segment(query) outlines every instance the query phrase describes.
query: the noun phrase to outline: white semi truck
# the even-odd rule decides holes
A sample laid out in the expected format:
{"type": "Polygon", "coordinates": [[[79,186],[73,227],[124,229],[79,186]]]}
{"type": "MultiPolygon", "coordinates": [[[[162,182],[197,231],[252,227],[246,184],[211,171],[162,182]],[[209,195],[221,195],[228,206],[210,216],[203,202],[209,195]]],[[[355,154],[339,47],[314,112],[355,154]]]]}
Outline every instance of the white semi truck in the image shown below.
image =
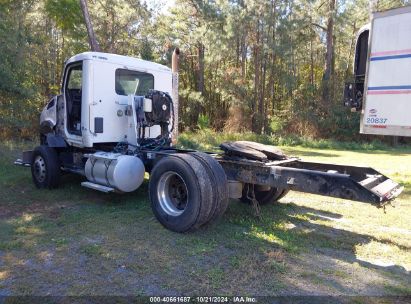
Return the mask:
{"type": "Polygon", "coordinates": [[[357,35],[354,62],[354,82],[345,84],[344,103],[354,111],[361,111],[361,121],[360,132],[366,134],[401,136],[411,136],[411,6],[374,13],[371,23],[361,28],[357,35]]]}
{"type": "Polygon", "coordinates": [[[239,198],[256,206],[275,202],[292,190],[360,201],[382,206],[396,198],[401,192],[403,187],[372,168],[307,162],[288,157],[274,147],[251,142],[229,142],[221,144],[222,153],[209,153],[180,149],[172,145],[178,125],[178,76],[177,72],[178,52],[174,52],[172,69],[155,63],[125,56],[93,52],[87,52],[72,57],[65,64],[60,95],[53,97],[47,104],[40,116],[40,145],[29,151],[23,152],[23,157],[15,161],[16,165],[30,167],[34,184],[39,188],[55,188],[59,186],[62,174],[77,174],[83,176],[81,185],[98,191],[123,193],[135,191],[143,183],[145,172],[149,173],[149,195],[153,212],[161,224],[171,230],[178,232],[193,231],[219,218],[227,208],[230,198],[239,198]]]}

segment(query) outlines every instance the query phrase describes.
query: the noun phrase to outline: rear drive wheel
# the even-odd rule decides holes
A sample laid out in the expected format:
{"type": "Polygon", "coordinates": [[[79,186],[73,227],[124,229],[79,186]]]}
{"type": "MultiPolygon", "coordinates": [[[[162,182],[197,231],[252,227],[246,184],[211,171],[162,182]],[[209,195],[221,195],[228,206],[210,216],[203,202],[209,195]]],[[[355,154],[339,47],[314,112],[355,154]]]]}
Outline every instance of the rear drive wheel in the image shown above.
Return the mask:
{"type": "Polygon", "coordinates": [[[211,181],[202,164],[192,156],[187,154],[178,154],[165,157],[156,164],[151,173],[149,185],[149,192],[152,210],[156,217],[163,226],[173,231],[180,232],[192,231],[197,229],[207,221],[211,212],[213,203],[211,194],[213,190],[211,181]]]}
{"type": "Polygon", "coordinates": [[[37,188],[55,188],[59,186],[61,172],[60,171],[60,163],[57,152],[54,149],[44,145],[42,145],[35,148],[33,152],[32,159],[31,167],[32,177],[33,181],[37,188]]]}
{"type": "Polygon", "coordinates": [[[245,184],[243,188],[243,191],[241,201],[248,203],[251,203],[251,199],[249,197],[249,191],[251,191],[250,187],[254,186],[254,190],[255,198],[261,206],[262,205],[266,205],[275,203],[287,194],[289,190],[270,187],[268,189],[260,188],[256,185],[249,184],[245,184]]]}
{"type": "Polygon", "coordinates": [[[202,163],[206,170],[212,183],[212,188],[213,190],[211,194],[213,197],[212,199],[213,203],[212,210],[210,214],[206,224],[210,223],[214,221],[223,215],[227,208],[229,203],[228,183],[226,175],[224,170],[217,160],[209,155],[205,153],[201,152],[194,152],[189,154],[193,156],[202,163]]]}

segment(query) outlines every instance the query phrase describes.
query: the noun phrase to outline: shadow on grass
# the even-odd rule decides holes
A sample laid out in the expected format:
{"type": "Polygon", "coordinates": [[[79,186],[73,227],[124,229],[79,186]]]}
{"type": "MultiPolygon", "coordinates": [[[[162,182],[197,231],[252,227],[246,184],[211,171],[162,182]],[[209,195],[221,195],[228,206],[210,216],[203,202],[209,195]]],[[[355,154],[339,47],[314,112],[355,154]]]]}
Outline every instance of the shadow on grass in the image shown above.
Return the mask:
{"type": "MultiPolygon", "coordinates": [[[[263,215],[261,220],[244,219],[245,215],[244,210],[235,210],[231,208],[229,217],[231,223],[239,225],[245,229],[248,239],[266,248],[272,247],[298,254],[310,253],[312,260],[298,261],[306,271],[312,271],[314,276],[321,276],[320,272],[325,270],[331,274],[341,272],[341,266],[338,261],[353,265],[357,263],[367,269],[373,270],[383,277],[387,277],[388,273],[399,275],[406,286],[411,280],[410,272],[400,265],[382,266],[356,258],[356,246],[377,242],[386,245],[396,246],[405,252],[411,252],[411,247],[397,243],[389,239],[376,238],[370,235],[357,233],[312,222],[317,220],[334,221],[341,219],[341,215],[333,212],[323,211],[312,208],[299,206],[292,203],[287,204],[278,204],[274,206],[264,206],[262,210],[263,215]]],[[[342,286],[339,279],[332,276],[323,276],[323,279],[341,291],[347,291],[347,287],[342,286]]]]}
{"type": "MultiPolygon", "coordinates": [[[[23,212],[6,220],[0,220],[0,252],[11,253],[17,260],[15,266],[8,268],[12,276],[17,276],[21,286],[26,286],[26,293],[39,292],[39,286],[47,286],[45,282],[49,269],[33,257],[33,253],[40,254],[46,251],[58,255],[59,251],[63,258],[60,262],[56,261],[53,269],[60,272],[64,270],[68,278],[78,275],[77,267],[88,269],[82,276],[89,292],[111,293],[116,287],[100,290],[99,284],[102,274],[116,277],[125,292],[133,290],[145,282],[155,280],[142,294],[149,294],[153,291],[165,293],[199,293],[207,291],[213,294],[249,293],[254,294],[297,294],[306,292],[300,284],[306,281],[317,286],[329,286],[342,293],[353,293],[354,287],[344,285],[344,280],[350,275],[341,270],[341,262],[358,265],[389,279],[390,273],[396,276],[392,281],[399,282],[396,294],[404,293],[404,282],[410,282],[410,274],[398,265],[386,267],[379,266],[358,259],[355,254],[356,246],[374,241],[397,246],[406,251],[411,249],[386,240],[314,223],[317,220],[334,221],[343,219],[340,214],[308,207],[302,207],[292,203],[262,207],[262,220],[255,219],[249,206],[235,201],[231,202],[229,209],[221,221],[206,229],[202,229],[194,233],[182,234],[173,233],[160,226],[153,218],[147,199],[147,182],[137,193],[124,195],[100,193],[78,186],[82,179],[76,176],[65,176],[63,188],[53,191],[61,200],[54,202],[48,196],[45,203],[55,208],[33,213],[22,204],[23,212]],[[34,266],[38,273],[38,281],[24,284],[34,266]],[[65,207],[61,210],[61,201],[65,202],[71,192],[77,194],[73,204],[64,203],[65,207]],[[60,214],[52,216],[55,209],[60,210],[60,214]],[[104,263],[104,269],[99,271],[100,263],[104,263]],[[289,277],[289,271],[299,283],[289,277]],[[128,269],[121,268],[124,263],[128,269]],[[183,285],[175,282],[184,281],[183,285]],[[304,258],[308,254],[311,258],[304,258]]],[[[52,294],[67,292],[60,283],[50,282],[46,291],[52,294]]]]}

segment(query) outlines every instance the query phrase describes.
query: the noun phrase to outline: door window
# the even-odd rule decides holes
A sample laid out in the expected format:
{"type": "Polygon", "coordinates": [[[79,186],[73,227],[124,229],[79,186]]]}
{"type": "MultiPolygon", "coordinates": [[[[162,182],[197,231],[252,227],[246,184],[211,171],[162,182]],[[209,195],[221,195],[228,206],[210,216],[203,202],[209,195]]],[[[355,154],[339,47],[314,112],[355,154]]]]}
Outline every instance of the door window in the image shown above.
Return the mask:
{"type": "Polygon", "coordinates": [[[67,113],[67,129],[69,133],[77,135],[81,135],[81,117],[82,95],[82,64],[77,64],[73,66],[68,68],[65,90],[66,103],[67,113]]]}

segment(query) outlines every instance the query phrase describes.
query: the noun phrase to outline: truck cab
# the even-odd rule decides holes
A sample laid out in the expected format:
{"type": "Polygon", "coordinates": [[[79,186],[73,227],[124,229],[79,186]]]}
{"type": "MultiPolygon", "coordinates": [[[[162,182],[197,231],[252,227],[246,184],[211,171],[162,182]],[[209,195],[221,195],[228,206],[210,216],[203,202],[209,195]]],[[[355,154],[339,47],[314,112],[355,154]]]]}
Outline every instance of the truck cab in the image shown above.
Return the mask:
{"type": "MultiPolygon", "coordinates": [[[[92,147],[96,144],[103,143],[117,143],[126,139],[130,134],[130,118],[127,114],[127,110],[130,104],[130,96],[146,96],[150,90],[156,90],[172,94],[172,73],[170,68],[156,63],[130,57],[111,54],[92,52],[87,52],[76,55],[66,61],[63,74],[61,94],[51,99],[44,109],[41,116],[41,127],[43,135],[43,140],[47,140],[46,135],[54,129],[56,137],[61,137],[69,145],[80,147],[92,147]]],[[[160,125],[155,125],[145,128],[144,137],[149,138],[155,138],[161,134],[160,125]]],[[[53,138],[58,143],[63,141],[53,138]]]]}

